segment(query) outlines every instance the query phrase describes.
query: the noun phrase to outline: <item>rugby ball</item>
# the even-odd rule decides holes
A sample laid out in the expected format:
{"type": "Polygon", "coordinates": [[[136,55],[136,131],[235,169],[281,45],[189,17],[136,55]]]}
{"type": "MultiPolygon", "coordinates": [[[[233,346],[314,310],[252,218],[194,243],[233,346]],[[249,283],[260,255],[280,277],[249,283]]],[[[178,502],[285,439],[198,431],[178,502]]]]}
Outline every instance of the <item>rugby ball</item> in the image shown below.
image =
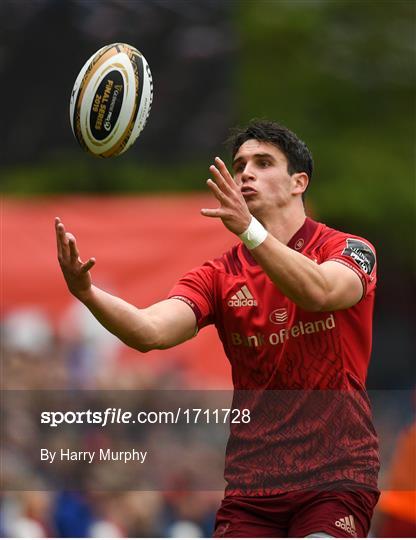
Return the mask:
{"type": "Polygon", "coordinates": [[[150,68],[144,56],[135,48],[124,43],[115,43],[103,47],[88,59],[82,68],[75,82],[70,98],[70,119],[72,131],[81,147],[92,155],[105,158],[116,156],[126,151],[135,141],[143,129],[149,116],[153,98],[153,86],[150,68]]]}

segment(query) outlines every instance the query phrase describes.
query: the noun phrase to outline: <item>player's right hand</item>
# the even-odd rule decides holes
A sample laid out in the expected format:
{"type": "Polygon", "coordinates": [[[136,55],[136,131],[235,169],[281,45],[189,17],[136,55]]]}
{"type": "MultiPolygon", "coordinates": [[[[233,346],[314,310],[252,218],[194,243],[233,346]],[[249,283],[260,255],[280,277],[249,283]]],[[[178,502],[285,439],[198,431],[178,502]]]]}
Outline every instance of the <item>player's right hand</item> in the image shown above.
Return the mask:
{"type": "Polygon", "coordinates": [[[55,225],[57,245],[58,260],[67,285],[71,293],[82,301],[86,299],[91,289],[92,282],[89,270],[95,265],[95,259],[91,258],[84,262],[80,259],[75,237],[70,233],[65,231],[64,225],[57,216],[55,219],[55,225]]]}

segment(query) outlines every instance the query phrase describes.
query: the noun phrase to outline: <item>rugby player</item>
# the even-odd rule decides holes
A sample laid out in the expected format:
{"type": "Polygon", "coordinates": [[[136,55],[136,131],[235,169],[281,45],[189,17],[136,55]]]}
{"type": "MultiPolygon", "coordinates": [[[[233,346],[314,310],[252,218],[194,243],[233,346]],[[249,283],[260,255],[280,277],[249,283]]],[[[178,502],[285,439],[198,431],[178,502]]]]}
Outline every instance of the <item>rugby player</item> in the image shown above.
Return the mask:
{"type": "Polygon", "coordinates": [[[227,449],[225,471],[227,487],[216,521],[214,537],[367,537],[374,507],[379,497],[377,482],[379,466],[377,437],[373,427],[365,383],[371,349],[372,319],[376,280],[376,259],[374,247],[363,238],[335,230],[306,216],[303,197],[312,177],[313,163],[309,149],[294,133],[277,123],[260,121],[235,132],[232,141],[232,174],[221,159],[215,158],[207,183],[218,202],[218,207],[200,210],[205,217],[220,218],[225,227],[239,238],[238,243],[225,254],[190,271],[177,282],[166,299],[144,309],[139,309],[93,285],[89,271],[95,263],[93,257],[85,262],[80,259],[75,238],[57,217],[56,230],[59,262],[69,290],[86,305],[99,321],[126,344],[143,352],[172,347],[193,337],[200,328],[214,323],[231,365],[235,391],[233,406],[250,408],[253,420],[249,423],[233,424],[227,449]]]}

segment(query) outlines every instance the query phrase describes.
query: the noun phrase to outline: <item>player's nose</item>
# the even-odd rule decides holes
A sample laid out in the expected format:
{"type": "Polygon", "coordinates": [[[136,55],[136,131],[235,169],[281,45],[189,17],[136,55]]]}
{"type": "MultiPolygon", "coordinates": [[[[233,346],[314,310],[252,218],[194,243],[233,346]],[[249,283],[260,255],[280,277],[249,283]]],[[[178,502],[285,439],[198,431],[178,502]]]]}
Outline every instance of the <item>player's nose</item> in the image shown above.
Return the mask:
{"type": "Polygon", "coordinates": [[[244,169],[241,175],[241,182],[244,183],[250,181],[254,181],[256,178],[254,173],[251,167],[247,164],[244,169]]]}

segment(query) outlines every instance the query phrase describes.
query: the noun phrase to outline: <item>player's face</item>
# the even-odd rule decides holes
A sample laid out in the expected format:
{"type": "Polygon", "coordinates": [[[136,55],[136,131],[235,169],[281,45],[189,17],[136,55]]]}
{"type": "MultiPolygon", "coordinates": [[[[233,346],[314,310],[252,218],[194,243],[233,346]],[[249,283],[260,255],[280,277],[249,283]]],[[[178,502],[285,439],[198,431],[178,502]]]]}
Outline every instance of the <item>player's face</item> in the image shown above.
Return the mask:
{"type": "Polygon", "coordinates": [[[233,163],[234,179],[239,186],[248,206],[251,211],[258,209],[265,210],[269,208],[273,210],[287,206],[293,199],[295,184],[293,177],[288,172],[287,168],[288,164],[285,155],[273,144],[250,139],[240,146],[235,156],[233,163]]]}

